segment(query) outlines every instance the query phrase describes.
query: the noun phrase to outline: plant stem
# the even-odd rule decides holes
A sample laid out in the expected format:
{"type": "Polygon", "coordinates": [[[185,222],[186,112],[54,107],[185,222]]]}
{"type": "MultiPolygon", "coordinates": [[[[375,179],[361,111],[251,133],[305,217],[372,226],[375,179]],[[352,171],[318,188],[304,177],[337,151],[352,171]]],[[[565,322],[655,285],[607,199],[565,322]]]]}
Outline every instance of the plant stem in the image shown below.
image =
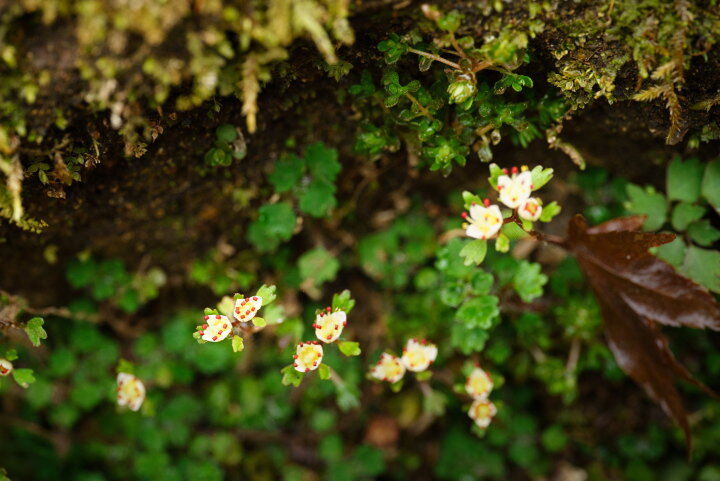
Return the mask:
{"type": "Polygon", "coordinates": [[[452,67],[459,70],[463,70],[462,69],[459,64],[446,59],[438,55],[426,52],[409,47],[408,46],[408,51],[415,54],[426,57],[439,62],[443,63],[452,67]]]}
{"type": "Polygon", "coordinates": [[[556,236],[540,232],[533,229],[529,230],[525,229],[520,218],[518,216],[515,210],[512,215],[504,220],[504,223],[508,223],[513,222],[521,228],[525,232],[537,240],[558,246],[568,250],[568,245],[566,239],[556,236]]]}
{"type": "Polygon", "coordinates": [[[423,115],[432,120],[433,118],[429,111],[411,94],[407,91],[404,95],[416,105],[423,115]]]}

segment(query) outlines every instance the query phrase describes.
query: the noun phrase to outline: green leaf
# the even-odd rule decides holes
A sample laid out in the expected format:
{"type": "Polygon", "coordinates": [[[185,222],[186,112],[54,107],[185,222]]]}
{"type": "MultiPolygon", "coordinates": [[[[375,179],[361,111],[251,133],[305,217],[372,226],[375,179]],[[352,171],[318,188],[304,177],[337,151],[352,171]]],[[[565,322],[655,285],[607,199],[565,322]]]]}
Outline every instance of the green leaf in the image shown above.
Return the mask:
{"type": "Polygon", "coordinates": [[[560,424],[554,424],[548,428],[542,433],[541,440],[544,447],[548,452],[553,453],[561,451],[568,444],[568,437],[560,424]]]}
{"type": "Polygon", "coordinates": [[[397,34],[391,34],[389,38],[383,41],[378,44],[378,50],[384,53],[384,59],[387,64],[391,64],[396,63],[403,54],[407,52],[407,46],[400,38],[397,34]]]}
{"type": "Polygon", "coordinates": [[[437,24],[439,28],[448,32],[452,33],[458,30],[460,26],[463,16],[460,12],[456,10],[452,10],[446,14],[441,16],[437,19],[437,24]]]}
{"type": "Polygon", "coordinates": [[[237,132],[235,126],[228,124],[224,124],[219,126],[216,130],[216,135],[217,139],[221,141],[229,144],[237,139],[237,132]]]}
{"type": "Polygon", "coordinates": [[[264,327],[268,324],[264,318],[258,316],[254,316],[252,320],[254,326],[260,328],[264,327]]]}
{"type": "Polygon", "coordinates": [[[318,367],[318,374],[321,380],[326,380],[330,379],[331,375],[331,371],[329,366],[326,364],[320,364],[318,367]]]}
{"type": "Polygon", "coordinates": [[[554,201],[544,206],[539,218],[540,222],[550,222],[554,217],[560,213],[562,209],[560,205],[555,201],[554,201]]]}
{"type": "Polygon", "coordinates": [[[510,239],[506,234],[501,232],[498,236],[495,243],[495,248],[497,252],[506,253],[510,250],[510,239]]]}
{"type": "Polygon", "coordinates": [[[469,209],[473,204],[477,204],[482,205],[483,199],[478,196],[468,191],[463,191],[462,196],[464,204],[465,209],[469,209]]]}
{"type": "Polygon", "coordinates": [[[338,346],[339,350],[346,356],[357,356],[361,354],[361,349],[358,342],[348,341],[339,341],[338,346]]]}
{"type": "Polygon", "coordinates": [[[688,247],[684,263],[680,268],[680,272],[713,292],[720,293],[720,252],[715,250],[703,249],[692,245],[688,247]]]}
{"type": "Polygon", "coordinates": [[[463,354],[468,355],[474,352],[478,352],[482,351],[489,337],[489,331],[466,326],[466,325],[459,323],[453,323],[451,330],[451,342],[452,346],[460,350],[463,354]]]}
{"type": "Polygon", "coordinates": [[[481,264],[485,257],[487,250],[487,240],[475,239],[465,244],[465,245],[460,252],[460,256],[464,258],[464,263],[467,267],[473,264],[477,265],[481,264]]]}
{"type": "Polygon", "coordinates": [[[135,368],[134,364],[124,358],[120,358],[116,370],[117,373],[121,373],[134,374],[135,372],[135,368]]]}
{"type": "Polygon", "coordinates": [[[255,247],[261,253],[270,252],[276,250],[280,242],[288,240],[292,237],[296,222],[296,217],[291,205],[286,202],[281,202],[274,204],[267,204],[260,207],[258,218],[250,224],[248,231],[247,238],[255,247]]]}
{"type": "Polygon", "coordinates": [[[282,375],[282,384],[286,386],[292,385],[296,387],[300,385],[304,376],[304,373],[297,371],[292,365],[288,365],[281,370],[282,375]]]}
{"type": "Polygon", "coordinates": [[[232,346],[233,352],[240,352],[245,349],[244,348],[244,342],[242,337],[240,336],[235,335],[232,339],[232,346]]]}
{"type": "Polygon", "coordinates": [[[335,193],[336,189],[334,185],[321,179],[313,179],[310,183],[298,196],[299,202],[299,207],[301,211],[314,217],[324,217],[328,215],[337,204],[335,193]]]}
{"type": "Polygon", "coordinates": [[[419,381],[427,381],[431,379],[432,377],[432,372],[428,370],[424,370],[426,371],[418,372],[415,377],[419,381]]]}
{"type": "Polygon", "coordinates": [[[341,170],[341,165],[338,161],[338,153],[336,149],[328,148],[322,143],[318,142],[309,145],[305,150],[305,159],[308,167],[315,180],[322,180],[329,183],[333,183],[341,170]]]}
{"type": "Polygon", "coordinates": [[[677,237],[672,241],[655,248],[655,254],[661,259],[676,267],[681,266],[685,258],[687,246],[681,238],[677,237]]]}
{"type": "Polygon", "coordinates": [[[305,168],[305,161],[293,154],[281,156],[275,164],[274,170],[268,177],[276,192],[282,193],[295,187],[300,182],[305,168]]]}
{"type": "Polygon", "coordinates": [[[334,293],[332,303],[332,309],[335,310],[339,309],[343,311],[347,314],[349,314],[355,306],[356,302],[351,296],[351,292],[347,289],[344,289],[340,294],[334,293]]]}
{"type": "Polygon", "coordinates": [[[491,295],[475,297],[465,301],[461,306],[456,313],[456,319],[468,327],[483,329],[485,330],[490,328],[494,319],[499,315],[498,298],[491,295]]]}
{"type": "Polygon", "coordinates": [[[707,163],[702,181],[701,190],[702,195],[715,210],[720,213],[720,158],[707,163]]]}
{"type": "Polygon", "coordinates": [[[334,280],[340,267],[339,261],[328,251],[323,247],[318,247],[303,254],[298,261],[300,276],[305,280],[311,280],[315,286],[321,286],[323,283],[334,280]]]}
{"type": "Polygon", "coordinates": [[[687,230],[688,234],[694,242],[702,246],[710,246],[720,238],[720,231],[712,226],[709,220],[705,219],[692,223],[687,230]]]}
{"type": "Polygon", "coordinates": [[[91,259],[86,260],[74,259],[69,264],[66,271],[66,277],[72,287],[79,288],[87,286],[91,284],[96,276],[97,268],[97,264],[91,259]]]}
{"type": "Polygon", "coordinates": [[[669,199],[690,202],[695,202],[698,198],[700,194],[703,175],[703,166],[697,158],[691,158],[684,162],[678,156],[670,162],[667,173],[667,195],[669,199]]]}
{"type": "Polygon", "coordinates": [[[17,384],[24,388],[26,388],[31,384],[35,382],[34,373],[32,369],[23,368],[21,369],[13,369],[12,374],[17,384]]]}
{"type": "Polygon", "coordinates": [[[256,293],[256,296],[261,297],[263,301],[263,306],[266,306],[270,304],[275,301],[277,297],[276,293],[276,289],[277,289],[275,285],[267,285],[263,284],[256,293]]]}
{"type": "Polygon", "coordinates": [[[43,327],[44,323],[43,319],[39,317],[34,317],[28,321],[25,327],[25,330],[32,344],[36,347],[40,346],[42,339],[47,339],[47,334],[43,327]]]}
{"type": "Polygon", "coordinates": [[[541,166],[536,166],[531,170],[531,174],[533,190],[537,190],[544,186],[548,182],[552,179],[554,170],[551,168],[544,168],[541,166]]]}
{"type": "Polygon", "coordinates": [[[17,351],[14,349],[9,349],[5,354],[5,359],[11,362],[17,360],[18,358],[17,351]]]}
{"type": "Polygon", "coordinates": [[[491,186],[495,189],[497,189],[497,183],[498,179],[503,173],[502,169],[496,164],[492,163],[489,167],[490,176],[488,180],[491,186]]]}
{"type": "Polygon", "coordinates": [[[627,193],[630,199],[626,204],[626,208],[631,212],[635,214],[642,214],[648,216],[644,224],[644,229],[648,231],[655,231],[662,227],[666,220],[667,206],[667,201],[663,195],[656,192],[654,188],[650,187],[642,188],[633,184],[628,184],[626,188],[627,193]]]}
{"type": "Polygon", "coordinates": [[[701,206],[691,204],[684,202],[680,202],[673,209],[671,217],[671,222],[674,229],[681,232],[686,230],[689,225],[699,219],[704,215],[706,208],[701,206]]]}
{"type": "Polygon", "coordinates": [[[513,286],[520,297],[525,302],[530,302],[543,294],[543,286],[547,283],[548,279],[546,275],[542,273],[540,264],[522,260],[519,265],[518,269],[514,275],[512,280],[513,286]]]}

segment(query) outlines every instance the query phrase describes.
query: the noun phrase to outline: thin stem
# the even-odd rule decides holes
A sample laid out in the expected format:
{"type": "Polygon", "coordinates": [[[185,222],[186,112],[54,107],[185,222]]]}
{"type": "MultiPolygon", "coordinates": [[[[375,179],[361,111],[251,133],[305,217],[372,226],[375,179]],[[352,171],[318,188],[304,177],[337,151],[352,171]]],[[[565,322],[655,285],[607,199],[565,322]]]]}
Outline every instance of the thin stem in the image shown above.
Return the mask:
{"type": "Polygon", "coordinates": [[[450,40],[453,47],[457,53],[459,55],[464,58],[466,58],[466,55],[462,48],[459,45],[456,38],[454,33],[450,33],[450,40]]]}
{"type": "Polygon", "coordinates": [[[568,249],[568,245],[566,239],[556,236],[540,232],[533,229],[529,230],[525,229],[521,220],[518,216],[515,210],[512,215],[504,220],[504,223],[508,223],[513,222],[521,228],[525,232],[536,239],[536,240],[546,242],[563,248],[568,249]]]}
{"type": "Polygon", "coordinates": [[[429,111],[411,94],[407,91],[404,95],[416,105],[423,115],[432,120],[433,118],[429,111]]]}
{"type": "Polygon", "coordinates": [[[410,52],[443,63],[452,67],[459,70],[463,70],[459,64],[446,59],[438,55],[426,52],[409,47],[408,50],[410,52]]]}

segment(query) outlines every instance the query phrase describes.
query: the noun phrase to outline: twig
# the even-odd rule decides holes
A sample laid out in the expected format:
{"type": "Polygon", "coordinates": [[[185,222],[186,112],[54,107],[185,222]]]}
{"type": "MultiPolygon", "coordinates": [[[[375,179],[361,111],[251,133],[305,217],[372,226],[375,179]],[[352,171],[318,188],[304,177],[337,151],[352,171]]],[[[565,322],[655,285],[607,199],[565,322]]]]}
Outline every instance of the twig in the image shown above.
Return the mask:
{"type": "Polygon", "coordinates": [[[438,55],[426,52],[409,47],[408,50],[409,52],[417,54],[445,64],[459,70],[463,70],[459,64],[446,59],[438,55]]]}
{"type": "Polygon", "coordinates": [[[424,116],[425,116],[432,121],[433,117],[430,113],[413,95],[406,91],[405,96],[414,104],[415,104],[424,116]]]}

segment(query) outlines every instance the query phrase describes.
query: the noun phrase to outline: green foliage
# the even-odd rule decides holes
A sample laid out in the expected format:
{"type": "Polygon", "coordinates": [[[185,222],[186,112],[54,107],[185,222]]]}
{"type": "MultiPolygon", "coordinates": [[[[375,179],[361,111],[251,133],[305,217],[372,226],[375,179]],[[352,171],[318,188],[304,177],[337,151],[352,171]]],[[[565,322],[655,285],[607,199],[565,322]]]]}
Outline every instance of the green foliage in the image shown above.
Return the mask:
{"type": "Polygon", "coordinates": [[[82,256],[68,263],[66,271],[66,278],[73,287],[86,290],[94,301],[109,301],[121,310],[130,313],[136,312],[140,307],[158,296],[159,290],[166,282],[166,276],[162,270],[155,268],[130,274],[126,269],[124,262],[118,259],[110,259],[96,262],[92,257],[82,256]]]}
{"type": "Polygon", "coordinates": [[[296,223],[296,217],[291,205],[286,202],[280,202],[273,204],[267,204],[260,207],[257,219],[251,223],[248,229],[247,236],[248,241],[260,252],[271,252],[277,249],[281,242],[286,241],[292,237],[296,223]]]}
{"type": "Polygon", "coordinates": [[[36,347],[40,346],[42,340],[47,338],[47,333],[43,327],[44,323],[44,319],[38,317],[34,317],[28,321],[25,327],[25,330],[32,344],[36,347]]]}
{"type": "Polygon", "coordinates": [[[465,259],[465,265],[473,265],[471,264],[480,265],[483,261],[487,251],[487,241],[478,239],[476,239],[466,243],[460,252],[459,255],[465,259]]]}
{"type": "Polygon", "coordinates": [[[631,213],[643,214],[648,216],[644,226],[646,230],[657,230],[665,226],[669,216],[670,224],[675,231],[684,235],[672,242],[656,249],[656,253],[664,260],[676,267],[681,273],[715,292],[719,292],[720,256],[717,251],[704,248],[710,247],[720,239],[720,232],[706,216],[711,212],[706,203],[713,207],[712,200],[716,189],[710,185],[720,185],[720,176],[716,176],[718,161],[713,161],[703,165],[696,159],[683,160],[678,157],[669,162],[667,173],[667,198],[650,187],[644,189],[631,184],[626,185],[630,201],[625,205],[631,213]]]}
{"type": "Polygon", "coordinates": [[[340,264],[338,260],[328,251],[322,247],[318,247],[303,254],[299,259],[298,264],[301,278],[314,286],[319,287],[326,282],[334,280],[337,274],[340,264]]]}
{"type": "Polygon", "coordinates": [[[435,11],[437,29],[447,33],[437,33],[460,59],[456,62],[439,56],[437,47],[423,43],[420,36],[411,34],[401,37],[395,34],[378,44],[386,63],[395,66],[404,55],[413,54],[419,57],[421,71],[428,70],[432,64],[439,64],[430,77],[414,78],[404,71],[387,70],[381,80],[383,90],[377,89],[369,72],[363,72],[359,82],[348,89],[366,120],[356,138],[355,151],[374,157],[384,151],[395,151],[398,147],[398,132],[408,132],[400,137],[411,136],[420,147],[423,162],[431,169],[449,173],[454,165],[464,166],[472,149],[481,161],[492,160],[491,146],[500,142],[504,132],[509,132],[514,142],[526,147],[565,114],[562,102],[550,95],[539,99],[532,94],[533,79],[510,71],[523,62],[518,59],[528,39],[523,35],[513,34],[491,41],[480,49],[475,48],[472,37],[464,37],[457,42],[453,34],[459,27],[463,16],[456,12],[442,13],[435,11]],[[478,78],[475,73],[484,67],[502,72],[502,78],[492,85],[484,78],[478,78]],[[446,75],[440,71],[440,62],[453,67],[446,75]],[[509,92],[524,94],[520,101],[513,101],[509,92]]]}
{"type": "Polygon", "coordinates": [[[216,134],[215,146],[206,152],[204,159],[206,164],[211,167],[226,167],[232,164],[233,160],[241,160],[247,155],[247,149],[244,137],[241,130],[230,124],[222,124],[216,130],[216,134]]]}
{"type": "Polygon", "coordinates": [[[338,152],[334,149],[328,148],[322,143],[309,144],[301,158],[293,154],[283,155],[276,163],[274,169],[268,179],[278,193],[291,191],[298,200],[298,207],[304,213],[314,217],[323,217],[328,215],[337,204],[335,196],[336,190],[335,181],[341,169],[341,165],[338,161],[338,152]]]}
{"type": "Polygon", "coordinates": [[[361,349],[358,342],[342,341],[338,343],[339,350],[346,356],[359,356],[361,353],[361,349]]]}
{"type": "Polygon", "coordinates": [[[626,207],[629,211],[647,216],[644,226],[645,230],[653,231],[657,230],[665,224],[668,205],[665,196],[655,191],[652,187],[642,188],[632,184],[627,185],[627,192],[629,199],[628,203],[626,207]]]}

